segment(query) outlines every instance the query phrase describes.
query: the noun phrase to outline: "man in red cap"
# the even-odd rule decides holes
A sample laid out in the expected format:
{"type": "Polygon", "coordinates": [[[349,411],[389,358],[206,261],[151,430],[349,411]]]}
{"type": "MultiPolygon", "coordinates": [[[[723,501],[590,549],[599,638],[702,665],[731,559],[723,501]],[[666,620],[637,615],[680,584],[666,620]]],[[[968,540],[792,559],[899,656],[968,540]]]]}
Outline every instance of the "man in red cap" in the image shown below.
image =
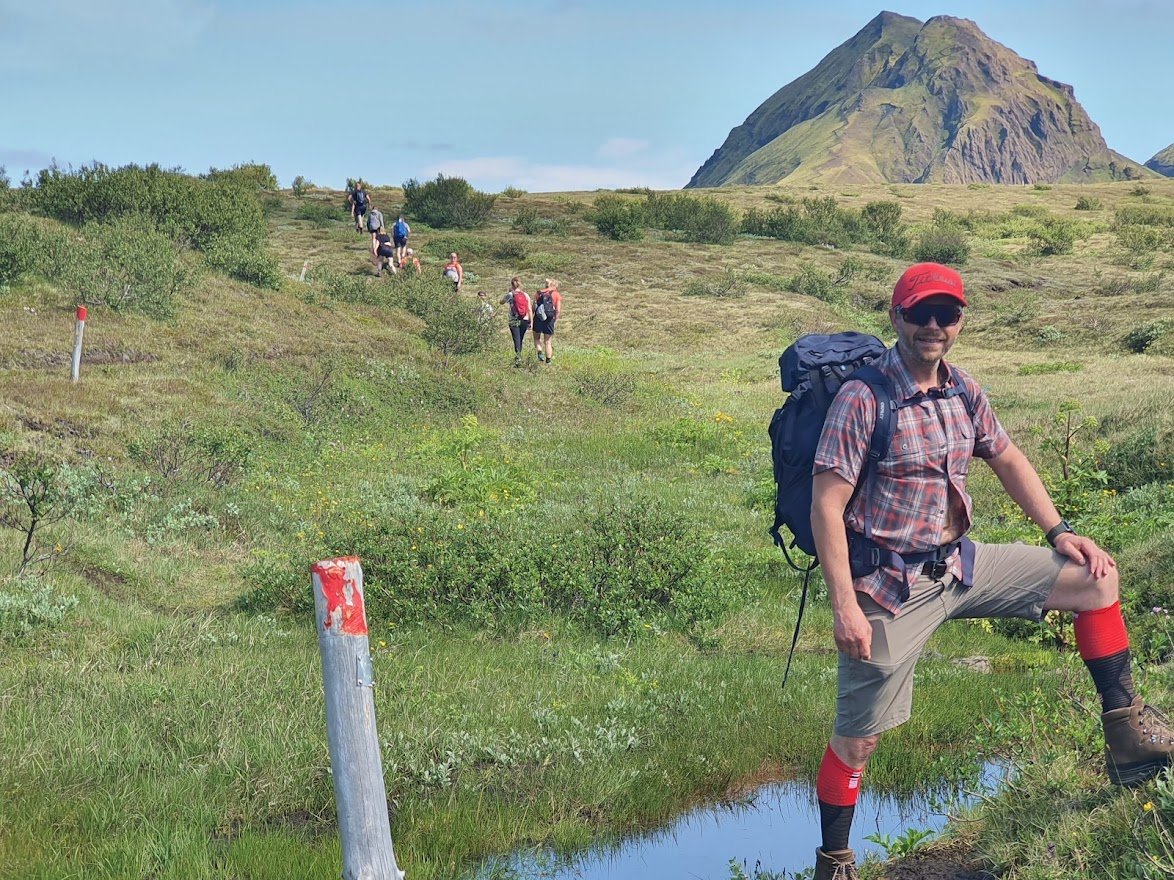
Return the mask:
{"type": "Polygon", "coordinates": [[[895,285],[889,316],[898,342],[873,364],[891,382],[897,419],[891,445],[857,491],[877,414],[877,400],[864,382],[845,382],[829,409],[814,462],[812,525],[834,616],[834,635],[839,657],[835,727],[816,778],[823,843],[817,850],[815,880],[851,880],[857,876],[848,837],[862,772],[882,733],[910,718],[914,667],[925,644],[941,623],[954,618],[1018,617],[1039,620],[1046,610],[1074,611],[1076,644],[1102,701],[1106,769],[1113,784],[1140,785],[1171,763],[1174,735],[1166,719],[1134,693],[1128,640],[1118,600],[1118,573],[1115,560],[1088,537],[1077,535],[1058,512],[1036,471],[1002,428],[981,388],[969,375],[943,360],[962,331],[966,301],[962,279],[951,267],[924,262],[907,269],[895,285]],[[973,456],[986,461],[1011,497],[1044,532],[1049,547],[979,544],[966,537],[972,523],[972,503],[965,483],[973,456]]]}

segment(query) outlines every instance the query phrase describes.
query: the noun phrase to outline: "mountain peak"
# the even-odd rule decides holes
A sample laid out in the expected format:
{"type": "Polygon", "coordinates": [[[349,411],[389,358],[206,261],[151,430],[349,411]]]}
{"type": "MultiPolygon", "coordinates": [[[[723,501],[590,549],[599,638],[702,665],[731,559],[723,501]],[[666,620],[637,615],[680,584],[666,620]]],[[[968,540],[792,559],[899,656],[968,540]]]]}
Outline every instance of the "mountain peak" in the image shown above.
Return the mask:
{"type": "MultiPolygon", "coordinates": [[[[1076,100],[1071,86],[1040,75],[1035,64],[987,36],[974,21],[941,14],[925,22],[883,10],[853,37],[831,51],[815,68],[776,92],[735,129],[692,178],[688,187],[822,180],[842,182],[975,182],[1020,183],[1106,179],[1123,172],[1130,163],[1108,149],[1099,130],[1076,100]]],[[[1148,174],[1137,166],[1129,174],[1148,174]]]]}

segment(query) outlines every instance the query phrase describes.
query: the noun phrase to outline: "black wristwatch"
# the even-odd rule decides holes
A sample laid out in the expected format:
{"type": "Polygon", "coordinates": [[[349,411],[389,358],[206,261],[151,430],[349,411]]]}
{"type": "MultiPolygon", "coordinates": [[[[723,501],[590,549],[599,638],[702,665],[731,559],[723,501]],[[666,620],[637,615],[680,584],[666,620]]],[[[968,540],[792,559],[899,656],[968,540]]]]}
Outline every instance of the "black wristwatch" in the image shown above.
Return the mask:
{"type": "Polygon", "coordinates": [[[1067,521],[1062,519],[1059,523],[1048,531],[1045,536],[1047,543],[1054,548],[1056,547],[1056,540],[1061,534],[1068,533],[1075,533],[1073,528],[1067,521]]]}

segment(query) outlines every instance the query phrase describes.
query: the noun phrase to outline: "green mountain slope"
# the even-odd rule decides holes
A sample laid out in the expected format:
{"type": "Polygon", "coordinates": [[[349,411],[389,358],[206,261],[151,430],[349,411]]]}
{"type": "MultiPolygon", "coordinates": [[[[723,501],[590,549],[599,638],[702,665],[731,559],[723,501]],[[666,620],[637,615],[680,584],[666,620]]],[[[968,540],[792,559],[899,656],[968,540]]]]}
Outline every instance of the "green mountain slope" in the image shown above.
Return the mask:
{"type": "Polygon", "coordinates": [[[1174,177],[1174,144],[1172,144],[1158,153],[1146,162],[1145,166],[1149,169],[1167,177],[1174,177]]]}
{"type": "Polygon", "coordinates": [[[1034,64],[987,37],[973,22],[943,15],[926,22],[885,12],[828,55],[811,71],[779,91],[750,115],[695,174],[689,187],[819,181],[842,183],[897,182],[996,183],[1073,182],[1152,176],[1147,170],[1108,149],[1099,130],[1076,100],[1071,87],[1040,74],[1034,64]]]}

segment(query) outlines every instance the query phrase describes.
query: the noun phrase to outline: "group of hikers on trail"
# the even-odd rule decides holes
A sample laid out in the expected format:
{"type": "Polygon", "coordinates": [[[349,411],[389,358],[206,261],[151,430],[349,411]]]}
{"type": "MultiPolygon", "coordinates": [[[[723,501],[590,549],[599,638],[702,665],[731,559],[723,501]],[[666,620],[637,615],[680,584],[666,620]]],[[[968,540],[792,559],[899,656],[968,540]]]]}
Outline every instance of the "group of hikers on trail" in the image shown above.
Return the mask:
{"type": "MultiPolygon", "coordinates": [[[[548,278],[532,300],[523,289],[519,277],[513,277],[508,289],[498,302],[509,305],[509,324],[515,352],[514,366],[521,367],[524,336],[530,329],[538,363],[551,364],[553,357],[553,340],[556,322],[561,312],[562,298],[557,280],[548,278]]],[[[402,214],[398,215],[389,235],[384,226],[384,217],[360,180],[348,186],[348,203],[356,231],[361,233],[365,227],[371,236],[371,254],[377,277],[382,277],[385,271],[392,275],[413,266],[417,275],[422,273],[421,263],[408,243],[411,230],[402,214]]],[[[452,251],[441,270],[442,276],[452,283],[454,292],[462,291],[465,274],[457,253],[452,251]]],[[[478,291],[480,303],[479,317],[484,320],[492,318],[493,306],[486,301],[484,291],[478,291]]]]}
{"type": "Polygon", "coordinates": [[[357,232],[362,232],[365,226],[371,237],[371,253],[377,277],[382,277],[384,270],[393,275],[413,265],[418,275],[422,272],[422,267],[412,248],[407,246],[411,230],[403,215],[398,215],[389,235],[385,228],[383,214],[374,204],[360,180],[348,192],[348,201],[357,232]]]}

